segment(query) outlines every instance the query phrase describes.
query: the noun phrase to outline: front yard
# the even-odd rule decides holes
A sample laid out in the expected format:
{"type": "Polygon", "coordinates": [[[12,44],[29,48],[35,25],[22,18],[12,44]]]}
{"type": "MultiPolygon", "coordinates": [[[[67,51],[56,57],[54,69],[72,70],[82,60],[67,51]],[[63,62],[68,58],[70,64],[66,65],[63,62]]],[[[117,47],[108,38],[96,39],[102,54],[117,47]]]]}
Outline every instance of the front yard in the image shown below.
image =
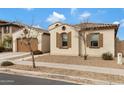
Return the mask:
{"type": "MultiPolygon", "coordinates": [[[[88,60],[84,60],[83,57],[77,56],[60,56],[48,55],[44,55],[42,56],[36,57],[35,60],[39,62],[44,62],[57,63],[70,64],[83,65],[94,66],[103,67],[118,68],[124,69],[124,65],[118,65],[116,59],[116,58],[113,60],[103,60],[102,58],[92,57],[88,57],[88,60]]],[[[30,58],[29,60],[31,60],[30,58]]]]}
{"type": "MultiPolygon", "coordinates": [[[[122,75],[116,74],[106,73],[106,70],[105,73],[98,72],[94,70],[95,71],[91,70],[92,71],[85,70],[87,71],[83,70],[73,69],[63,68],[63,65],[62,67],[58,67],[58,68],[53,66],[53,68],[50,64],[50,66],[46,65],[40,65],[39,63],[43,63],[46,62],[47,64],[50,63],[60,63],[60,65],[65,64],[68,66],[68,64],[73,64],[78,66],[79,65],[83,65],[81,66],[85,65],[89,66],[88,70],[89,68],[90,70],[90,66],[99,67],[117,68],[121,68],[121,71],[124,67],[124,65],[119,65],[116,63],[116,59],[112,60],[104,60],[101,58],[92,57],[88,57],[88,60],[84,60],[83,57],[75,56],[56,56],[45,54],[46,55],[42,55],[35,58],[35,61],[38,63],[37,66],[35,69],[31,67],[33,66],[31,65],[21,64],[17,64],[12,66],[8,66],[6,67],[12,69],[13,69],[29,71],[44,73],[54,74],[65,75],[74,77],[87,78],[82,81],[78,79],[76,79],[76,82],[83,82],[89,84],[96,84],[94,83],[98,81],[92,81],[91,79],[95,80],[106,81],[111,83],[111,82],[123,84],[124,82],[124,76],[122,75]]],[[[23,62],[22,60],[22,63],[30,62],[31,64],[33,63],[29,61],[25,61],[23,62]]],[[[2,66],[0,66],[0,68],[6,68],[2,66]]],[[[59,78],[55,76],[53,77],[51,78],[59,78]]],[[[30,60],[32,59],[27,59],[30,60]]],[[[63,79],[65,79],[64,77],[63,79]]],[[[75,81],[74,79],[73,81],[75,81]]]]}
{"type": "MultiPolygon", "coordinates": [[[[118,73],[118,75],[109,73],[106,73],[96,72],[92,70],[91,71],[85,70],[87,71],[83,70],[82,71],[75,68],[76,69],[71,69],[63,68],[63,65],[61,68],[57,68],[53,66],[52,68],[52,66],[50,67],[46,65],[45,66],[41,65],[41,66],[37,64],[37,67],[35,69],[31,67],[33,66],[31,65],[21,64],[17,64],[12,66],[8,66],[6,67],[12,69],[13,69],[29,71],[44,73],[55,74],[65,75],[74,77],[87,78],[82,81],[78,79],[74,80],[71,81],[73,81],[80,82],[78,83],[83,82],[89,84],[96,84],[94,83],[98,81],[93,81],[89,79],[91,79],[95,80],[106,81],[111,83],[111,82],[123,84],[124,82],[124,77],[123,75],[119,75],[118,73]]],[[[124,65],[118,65],[116,61],[116,59],[112,60],[103,60],[102,58],[92,57],[88,57],[88,60],[84,60],[83,57],[77,56],[56,56],[47,54],[43,55],[40,55],[34,59],[38,63],[42,63],[46,62],[51,63],[60,63],[60,65],[65,64],[67,64],[68,67],[68,64],[80,65],[84,66],[83,65],[89,66],[88,70],[89,68],[90,70],[90,66],[99,67],[117,68],[118,68],[122,70],[123,68],[124,70],[124,65]]],[[[24,62],[22,60],[22,64],[23,63],[30,62],[31,64],[33,63],[29,61],[30,60],[33,60],[31,59],[27,59],[29,60],[28,61],[25,61],[24,59],[24,62]]],[[[2,66],[0,66],[0,68],[6,68],[2,66]]],[[[55,76],[56,77],[51,77],[54,78],[59,78],[55,76]]],[[[63,80],[65,79],[64,77],[63,80]]],[[[19,62],[20,63],[21,61],[19,62]]]]}

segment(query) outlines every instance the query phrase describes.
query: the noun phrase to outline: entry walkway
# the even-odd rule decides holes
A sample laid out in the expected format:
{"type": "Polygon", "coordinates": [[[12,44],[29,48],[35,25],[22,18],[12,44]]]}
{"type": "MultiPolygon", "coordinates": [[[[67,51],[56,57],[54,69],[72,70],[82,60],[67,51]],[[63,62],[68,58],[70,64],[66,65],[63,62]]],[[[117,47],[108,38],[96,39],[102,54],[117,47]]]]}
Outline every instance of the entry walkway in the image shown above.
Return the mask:
{"type": "MultiPolygon", "coordinates": [[[[65,64],[58,63],[54,63],[40,62],[36,62],[36,66],[42,66],[54,68],[68,69],[71,70],[86,71],[94,72],[98,73],[102,73],[115,75],[119,75],[124,76],[124,69],[117,69],[113,68],[99,67],[92,66],[80,65],[65,64]]],[[[30,61],[17,61],[19,62],[15,62],[15,64],[26,65],[32,65],[32,62],[30,61]]]]}

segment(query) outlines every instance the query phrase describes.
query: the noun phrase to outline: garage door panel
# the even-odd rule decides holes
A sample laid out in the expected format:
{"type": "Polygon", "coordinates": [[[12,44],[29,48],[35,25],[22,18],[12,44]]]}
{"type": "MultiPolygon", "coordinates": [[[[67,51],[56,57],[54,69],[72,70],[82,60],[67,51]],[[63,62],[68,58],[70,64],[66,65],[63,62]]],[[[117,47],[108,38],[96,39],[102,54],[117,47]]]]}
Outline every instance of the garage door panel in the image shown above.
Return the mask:
{"type": "MultiPolygon", "coordinates": [[[[17,51],[20,52],[29,52],[29,50],[30,52],[29,47],[27,43],[26,39],[20,40],[22,39],[17,39],[17,51]]],[[[38,40],[36,39],[32,39],[31,42],[31,46],[33,51],[39,50],[38,49],[38,40]]]]}

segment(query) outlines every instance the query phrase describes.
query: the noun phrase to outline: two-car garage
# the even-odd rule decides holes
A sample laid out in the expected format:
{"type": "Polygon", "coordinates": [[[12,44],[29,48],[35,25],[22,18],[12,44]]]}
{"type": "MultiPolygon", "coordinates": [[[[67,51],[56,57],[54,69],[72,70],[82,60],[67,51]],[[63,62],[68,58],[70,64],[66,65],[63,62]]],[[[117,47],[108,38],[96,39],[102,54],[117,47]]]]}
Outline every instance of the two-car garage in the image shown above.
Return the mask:
{"type": "MultiPolygon", "coordinates": [[[[39,30],[35,29],[37,30],[34,29],[31,33],[33,34],[30,36],[34,38],[31,38],[30,42],[32,50],[34,51],[38,51],[37,50],[44,52],[42,53],[46,52],[49,52],[50,50],[50,36],[49,32],[45,31],[41,29],[42,30],[37,29],[39,30]],[[35,37],[34,37],[37,32],[39,34],[35,37]]],[[[13,52],[29,52],[30,50],[28,49],[30,49],[26,38],[23,38],[20,36],[24,34],[24,31],[22,30],[18,30],[20,31],[15,31],[17,32],[13,33],[13,52]]]]}
{"type": "MultiPolygon", "coordinates": [[[[26,39],[22,39],[18,38],[17,41],[17,52],[29,52],[30,51],[29,48],[30,50],[28,43],[26,39]]],[[[38,49],[38,42],[37,38],[34,38],[30,40],[31,44],[31,47],[33,51],[37,51],[38,49]]]]}

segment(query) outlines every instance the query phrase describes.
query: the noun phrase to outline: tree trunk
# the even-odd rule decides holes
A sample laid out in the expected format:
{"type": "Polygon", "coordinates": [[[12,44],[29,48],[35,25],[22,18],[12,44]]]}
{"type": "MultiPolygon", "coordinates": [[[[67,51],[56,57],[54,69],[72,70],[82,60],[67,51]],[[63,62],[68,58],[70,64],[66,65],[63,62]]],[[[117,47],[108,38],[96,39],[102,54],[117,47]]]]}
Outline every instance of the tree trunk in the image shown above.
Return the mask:
{"type": "Polygon", "coordinates": [[[87,60],[87,55],[86,46],[86,42],[84,42],[84,53],[85,51],[84,56],[84,60],[87,60]]]}
{"type": "Polygon", "coordinates": [[[87,60],[87,56],[86,43],[86,33],[84,32],[82,36],[84,45],[84,60],[87,60]]]}
{"type": "Polygon", "coordinates": [[[29,48],[31,53],[32,59],[33,68],[36,68],[34,56],[33,51],[31,47],[30,41],[29,43],[28,41],[29,48]]]}
{"type": "Polygon", "coordinates": [[[33,53],[33,51],[31,51],[32,59],[33,64],[33,68],[36,68],[35,61],[33,53]]]}

